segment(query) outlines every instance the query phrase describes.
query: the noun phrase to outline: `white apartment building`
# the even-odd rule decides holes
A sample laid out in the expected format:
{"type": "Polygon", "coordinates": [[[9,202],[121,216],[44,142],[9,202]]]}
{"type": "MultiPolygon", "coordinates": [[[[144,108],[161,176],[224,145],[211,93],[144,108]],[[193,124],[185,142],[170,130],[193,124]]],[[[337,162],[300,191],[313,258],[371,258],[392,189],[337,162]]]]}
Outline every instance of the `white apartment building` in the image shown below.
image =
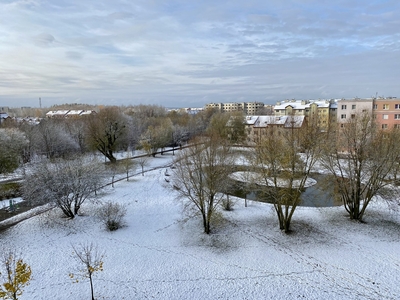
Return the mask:
{"type": "Polygon", "coordinates": [[[247,115],[256,115],[258,111],[259,111],[265,107],[264,103],[260,102],[230,102],[228,103],[209,103],[205,105],[205,109],[218,109],[223,112],[227,112],[242,111],[247,115]]]}
{"type": "Polygon", "coordinates": [[[373,98],[367,98],[363,99],[359,98],[352,99],[342,99],[337,101],[337,124],[343,123],[342,124],[347,122],[351,119],[357,117],[355,116],[364,113],[372,113],[373,107],[373,98]]]}

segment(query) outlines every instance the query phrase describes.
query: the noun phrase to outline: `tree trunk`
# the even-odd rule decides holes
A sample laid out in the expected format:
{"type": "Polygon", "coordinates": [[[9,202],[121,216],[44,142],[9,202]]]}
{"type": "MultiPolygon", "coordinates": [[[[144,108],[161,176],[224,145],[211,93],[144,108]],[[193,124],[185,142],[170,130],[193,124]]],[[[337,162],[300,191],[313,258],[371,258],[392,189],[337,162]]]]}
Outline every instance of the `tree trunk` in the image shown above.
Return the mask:
{"type": "Polygon", "coordinates": [[[211,233],[210,232],[210,225],[207,217],[205,212],[203,212],[202,215],[203,220],[204,232],[207,234],[211,233]]]}
{"type": "Polygon", "coordinates": [[[90,275],[89,274],[90,284],[91,290],[91,294],[92,300],[95,300],[94,296],[94,292],[92,280],[92,276],[90,275]]]}

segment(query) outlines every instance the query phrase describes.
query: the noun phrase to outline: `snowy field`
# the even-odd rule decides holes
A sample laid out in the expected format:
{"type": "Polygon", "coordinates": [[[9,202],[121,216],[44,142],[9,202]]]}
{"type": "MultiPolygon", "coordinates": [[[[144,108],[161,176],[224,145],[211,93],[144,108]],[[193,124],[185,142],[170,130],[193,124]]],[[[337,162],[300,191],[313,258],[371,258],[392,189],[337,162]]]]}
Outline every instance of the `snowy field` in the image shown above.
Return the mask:
{"type": "MultiPolygon", "coordinates": [[[[72,245],[93,241],[105,254],[103,272],[94,273],[94,287],[96,299],[331,299],[400,299],[400,220],[398,214],[387,212],[384,205],[372,204],[367,211],[364,224],[350,222],[343,207],[325,208],[297,207],[292,224],[293,233],[287,236],[278,229],[276,217],[272,205],[250,201],[248,207],[244,207],[244,201],[238,198],[233,211],[223,211],[213,234],[208,236],[202,233],[202,225],[199,218],[190,218],[188,214],[183,212],[181,200],[176,200],[175,195],[165,179],[166,167],[117,183],[114,188],[107,188],[96,200],[103,202],[109,200],[126,204],[128,209],[126,220],[127,226],[114,232],[107,232],[93,215],[94,203],[87,203],[82,209],[83,215],[71,220],[63,219],[57,209],[27,220],[1,233],[2,248],[11,247],[22,253],[24,260],[32,267],[32,281],[19,299],[90,299],[89,281],[73,283],[68,274],[76,270],[77,264],[72,255],[72,245]]],[[[151,166],[167,166],[172,158],[171,154],[152,158],[151,166]]]]}

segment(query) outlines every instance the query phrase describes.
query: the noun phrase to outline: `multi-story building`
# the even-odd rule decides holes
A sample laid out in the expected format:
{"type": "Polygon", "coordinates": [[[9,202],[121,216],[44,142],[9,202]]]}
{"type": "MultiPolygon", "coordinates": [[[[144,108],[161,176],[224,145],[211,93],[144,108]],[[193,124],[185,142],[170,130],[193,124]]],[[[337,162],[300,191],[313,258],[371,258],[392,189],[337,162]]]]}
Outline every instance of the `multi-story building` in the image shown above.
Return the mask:
{"type": "Polygon", "coordinates": [[[269,129],[272,128],[279,134],[282,134],[288,130],[294,129],[297,130],[301,128],[306,125],[306,120],[305,116],[247,116],[245,120],[245,124],[247,137],[247,143],[252,144],[259,142],[262,138],[266,138],[269,129]]]}
{"type": "Polygon", "coordinates": [[[400,128],[400,98],[394,97],[389,97],[385,98],[374,98],[373,101],[372,106],[374,117],[380,128],[385,129],[400,128]]]}
{"type": "Polygon", "coordinates": [[[256,115],[258,111],[259,111],[264,108],[264,103],[260,102],[230,102],[228,103],[209,103],[205,105],[205,109],[218,109],[223,112],[243,111],[244,114],[249,115],[256,115]]]}
{"type": "Polygon", "coordinates": [[[336,122],[336,118],[337,104],[335,99],[325,100],[293,100],[286,100],[282,102],[277,102],[274,108],[274,112],[276,116],[292,115],[293,116],[305,116],[308,120],[308,124],[312,125],[314,124],[319,126],[323,130],[328,130],[332,124],[332,123],[336,122]]]}
{"type": "Polygon", "coordinates": [[[356,118],[356,116],[365,113],[371,114],[373,109],[373,98],[367,98],[363,99],[359,98],[355,98],[353,99],[342,99],[337,101],[337,123],[341,126],[346,123],[350,120],[356,118]]]}

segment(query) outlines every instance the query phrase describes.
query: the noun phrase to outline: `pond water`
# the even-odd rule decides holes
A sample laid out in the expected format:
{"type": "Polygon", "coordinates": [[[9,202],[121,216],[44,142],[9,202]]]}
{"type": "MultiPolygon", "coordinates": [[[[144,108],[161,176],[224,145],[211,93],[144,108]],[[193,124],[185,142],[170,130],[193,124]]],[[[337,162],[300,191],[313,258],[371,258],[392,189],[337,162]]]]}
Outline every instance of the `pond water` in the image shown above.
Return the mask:
{"type": "MultiPolygon", "coordinates": [[[[301,196],[301,201],[299,206],[314,207],[327,207],[338,206],[343,205],[341,201],[334,198],[333,195],[334,184],[333,177],[329,175],[317,174],[312,174],[309,176],[317,181],[317,183],[311,186],[304,189],[301,196]]],[[[273,203],[273,199],[267,199],[261,189],[261,187],[256,188],[252,188],[246,184],[240,181],[232,180],[231,187],[227,193],[231,195],[245,199],[269,203],[273,203]]]]}

